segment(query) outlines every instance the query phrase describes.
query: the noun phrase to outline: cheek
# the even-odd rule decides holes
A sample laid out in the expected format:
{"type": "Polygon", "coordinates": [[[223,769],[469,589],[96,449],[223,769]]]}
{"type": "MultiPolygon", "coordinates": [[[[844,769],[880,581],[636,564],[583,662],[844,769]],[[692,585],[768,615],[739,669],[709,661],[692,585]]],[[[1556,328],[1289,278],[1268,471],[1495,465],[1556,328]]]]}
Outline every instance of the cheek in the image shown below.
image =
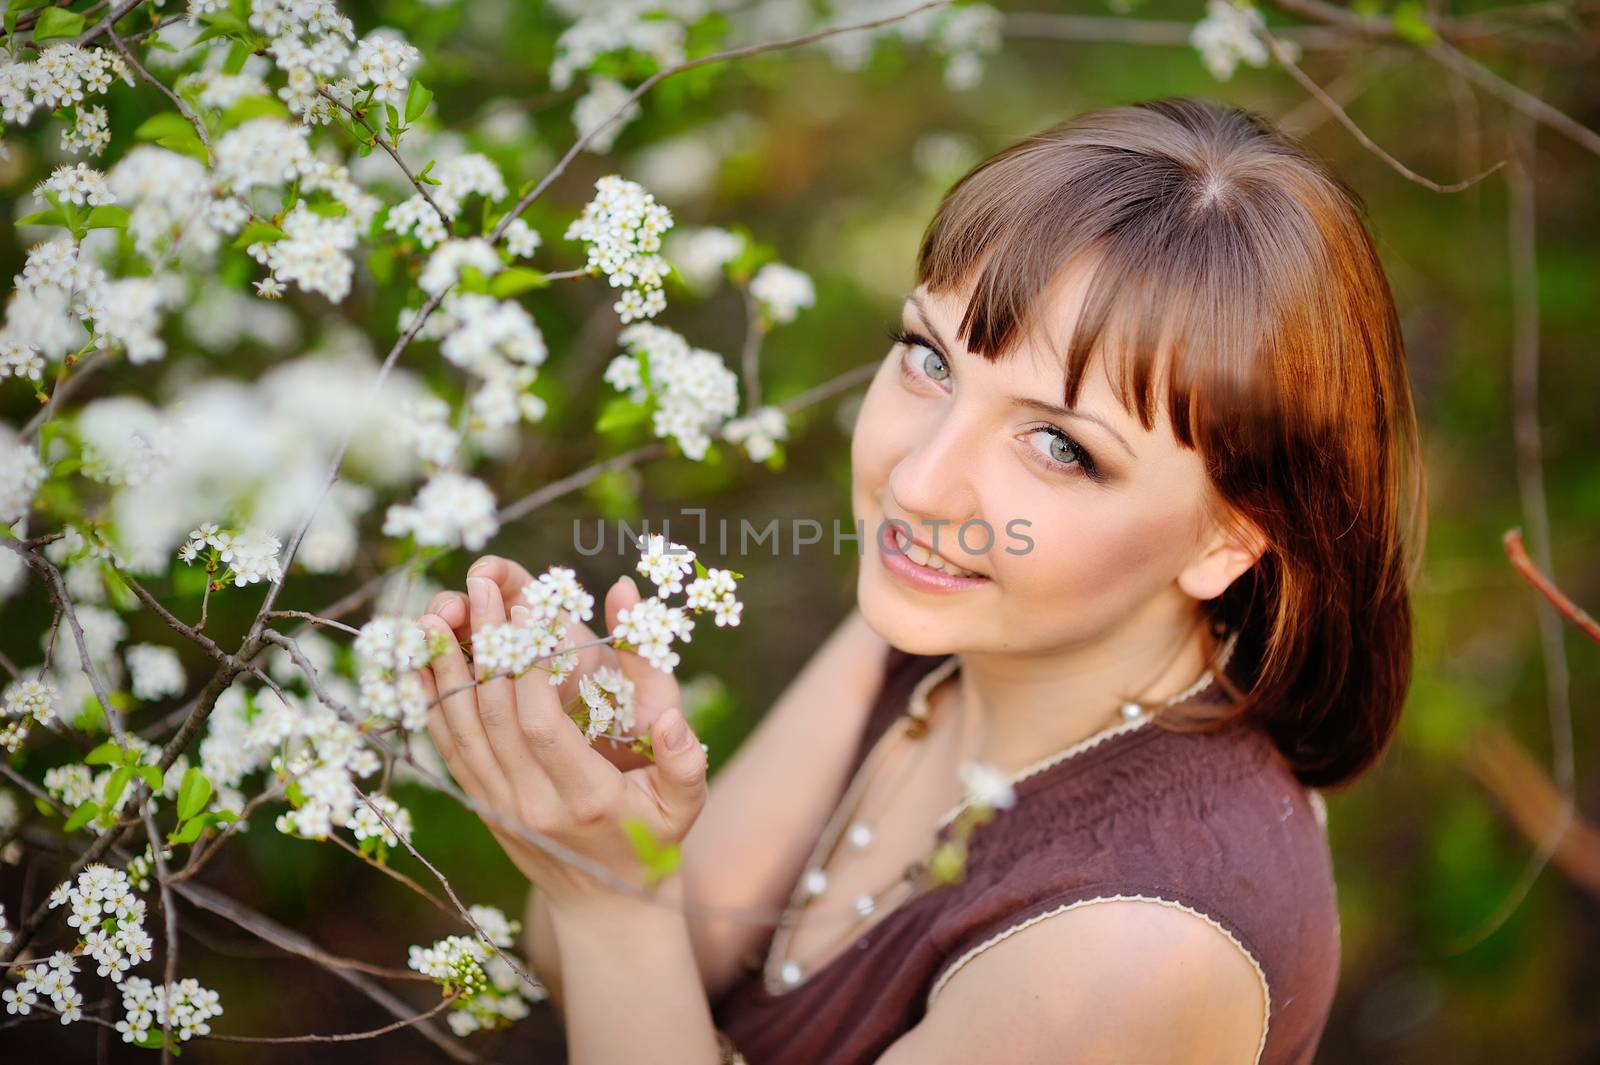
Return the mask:
{"type": "Polygon", "coordinates": [[[855,488],[862,491],[876,491],[886,479],[898,461],[905,446],[902,435],[895,427],[902,423],[896,411],[893,383],[888,374],[896,368],[887,361],[869,385],[857,414],[851,436],[851,466],[855,488]]]}
{"type": "MultiPolygon", "coordinates": [[[[1002,556],[1006,586],[1030,600],[1038,599],[1086,605],[1092,602],[1123,602],[1148,594],[1175,577],[1188,553],[1194,529],[1190,508],[1166,503],[1158,493],[1134,498],[1126,493],[1082,486],[1067,490],[1026,514],[1032,524],[1019,530],[1035,541],[1026,554],[1002,556]]],[[[1017,548],[1025,546],[1012,537],[1003,542],[1017,548]]]]}

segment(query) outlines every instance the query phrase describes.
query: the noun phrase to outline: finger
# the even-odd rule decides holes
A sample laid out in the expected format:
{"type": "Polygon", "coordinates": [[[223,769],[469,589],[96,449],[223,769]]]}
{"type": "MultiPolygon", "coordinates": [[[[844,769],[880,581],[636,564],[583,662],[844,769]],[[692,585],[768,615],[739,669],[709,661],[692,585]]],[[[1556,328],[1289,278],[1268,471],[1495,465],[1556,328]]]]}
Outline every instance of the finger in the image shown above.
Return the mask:
{"type": "MultiPolygon", "coordinates": [[[[443,694],[440,711],[448,737],[466,771],[478,784],[480,797],[503,809],[510,798],[510,789],[488,743],[478,710],[480,696],[470,666],[460,648],[452,639],[445,649],[431,664],[439,691],[443,694]]],[[[444,620],[425,615],[423,620],[435,631],[445,631],[444,620]]]]}
{"type": "MultiPolygon", "coordinates": [[[[445,722],[443,708],[438,701],[439,687],[430,665],[416,671],[430,706],[427,715],[427,732],[451,776],[462,789],[470,794],[479,794],[479,784],[462,760],[445,722]]],[[[426,628],[426,623],[419,621],[426,628]]]]}
{"type": "MultiPolygon", "coordinates": [[[[593,748],[583,731],[569,713],[544,670],[530,669],[515,681],[518,728],[523,746],[538,763],[562,803],[581,821],[588,816],[601,814],[609,800],[619,797],[623,782],[619,771],[593,748]]],[[[514,607],[519,621],[527,616],[527,607],[514,607]]]]}
{"type": "Polygon", "coordinates": [[[692,825],[703,807],[707,792],[707,755],[679,708],[669,706],[656,720],[651,729],[651,740],[655,761],[645,772],[670,831],[680,838],[692,825]]]}
{"type": "MultiPolygon", "coordinates": [[[[643,733],[663,710],[679,701],[679,684],[672,674],[657,669],[634,650],[617,648],[618,665],[624,675],[635,684],[636,732],[643,733]]],[[[642,601],[642,596],[632,577],[624,576],[608,592],[606,598],[607,632],[616,631],[621,610],[632,608],[642,601]]]]}
{"type": "Polygon", "coordinates": [[[466,597],[463,593],[454,591],[441,591],[430,600],[426,611],[443,619],[450,627],[458,640],[465,641],[470,639],[470,618],[466,597]]]}
{"type": "Polygon", "coordinates": [[[535,579],[521,563],[496,555],[482,555],[469,568],[468,577],[483,577],[492,581],[499,589],[503,600],[507,606],[524,601],[522,597],[522,589],[535,579]]]}
{"type": "MultiPolygon", "coordinates": [[[[511,790],[531,804],[555,801],[557,796],[543,768],[529,747],[520,725],[519,703],[525,696],[520,683],[503,675],[479,684],[478,718],[492,754],[501,768],[511,790]]],[[[498,585],[486,577],[471,576],[467,578],[472,628],[476,633],[492,626],[505,624],[508,618],[498,585]]],[[[545,673],[531,668],[523,677],[537,677],[542,683],[545,673]]],[[[555,696],[546,683],[545,699],[554,701],[555,696]]]]}

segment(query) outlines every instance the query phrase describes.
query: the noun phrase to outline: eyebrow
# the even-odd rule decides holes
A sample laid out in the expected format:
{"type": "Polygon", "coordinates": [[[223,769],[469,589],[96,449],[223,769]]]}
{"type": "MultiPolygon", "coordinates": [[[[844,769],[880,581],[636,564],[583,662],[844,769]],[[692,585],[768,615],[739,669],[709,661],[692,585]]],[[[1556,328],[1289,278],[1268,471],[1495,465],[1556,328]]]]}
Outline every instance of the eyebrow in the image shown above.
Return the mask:
{"type": "MultiPolygon", "coordinates": [[[[1085,420],[1097,424],[1114,438],[1131,457],[1137,458],[1132,448],[1124,437],[1101,417],[1090,412],[1078,410],[1030,397],[1012,395],[1006,398],[1014,405],[1036,410],[1062,418],[1085,420]]],[[[946,351],[954,349],[933,325],[919,296],[913,292],[906,295],[906,299],[913,304],[922,323],[946,351]]]]}

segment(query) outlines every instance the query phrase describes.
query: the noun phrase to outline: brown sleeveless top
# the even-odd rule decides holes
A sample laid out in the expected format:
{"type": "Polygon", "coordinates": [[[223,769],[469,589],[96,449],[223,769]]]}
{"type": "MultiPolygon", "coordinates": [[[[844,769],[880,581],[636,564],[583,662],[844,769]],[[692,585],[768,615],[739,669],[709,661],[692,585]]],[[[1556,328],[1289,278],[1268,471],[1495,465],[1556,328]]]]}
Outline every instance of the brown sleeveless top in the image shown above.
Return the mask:
{"type": "MultiPolygon", "coordinates": [[[[1258,728],[1241,724],[1216,733],[1177,733],[1144,718],[1068,748],[1013,777],[1017,802],[974,830],[968,844],[965,878],[907,900],[864,929],[853,945],[792,987],[770,985],[762,969],[772,936],[746,962],[746,975],[712,1003],[714,1020],[750,1065],[869,1065],[923,1017],[952,975],[980,953],[1015,931],[1078,905],[1131,897],[1179,907],[1206,919],[1226,934],[1256,969],[1269,1022],[1254,1060],[1257,1065],[1309,1065],[1335,996],[1340,956],[1338,916],[1322,799],[1300,785],[1270,739],[1258,728]]],[[[895,719],[953,670],[952,656],[912,655],[893,648],[849,775],[853,776],[895,719]]],[[[1191,698],[1201,702],[1227,699],[1215,681],[1191,698]]]]}

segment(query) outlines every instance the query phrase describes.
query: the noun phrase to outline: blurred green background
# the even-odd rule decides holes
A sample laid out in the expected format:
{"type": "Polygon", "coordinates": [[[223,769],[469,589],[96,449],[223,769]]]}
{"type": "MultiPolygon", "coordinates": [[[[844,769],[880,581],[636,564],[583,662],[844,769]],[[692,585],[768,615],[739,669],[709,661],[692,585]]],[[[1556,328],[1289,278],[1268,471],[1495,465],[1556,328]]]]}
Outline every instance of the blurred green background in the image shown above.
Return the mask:
{"type": "MultiPolygon", "coordinates": [[[[1485,780],[1489,730],[1501,730],[1544,767],[1552,754],[1534,596],[1503,558],[1501,532],[1526,522],[1519,508],[1510,398],[1512,330],[1506,187],[1498,174],[1459,194],[1437,194],[1405,180],[1364,148],[1281,71],[1245,68],[1219,83],[1187,44],[1137,45],[1009,33],[973,88],[950,89],[929,50],[885,40],[852,72],[815,49],[707,68],[661,86],[607,155],[584,153],[529,216],[546,238],[537,258],[547,270],[581,266],[581,247],[559,235],[607,172],[640,181],[671,208],[679,225],[743,225],[817,282],[817,306],[768,337],[761,362],[766,397],[776,403],[885,353],[883,330],[911,282],[916,245],[942,191],[971,164],[1027,134],[1086,109],[1172,94],[1204,94],[1261,111],[1301,139],[1362,195],[1402,315],[1430,477],[1431,526],[1419,589],[1416,678],[1397,742],[1379,767],[1349,790],[1327,795],[1342,924],[1343,978],[1317,1062],[1570,1063],[1600,1059],[1600,905],[1558,865],[1549,866],[1503,926],[1466,951],[1452,948],[1508,897],[1534,849],[1485,780]]],[[[1556,579],[1580,603],[1600,605],[1600,403],[1600,361],[1594,357],[1600,158],[1542,128],[1536,146],[1540,410],[1556,579]]],[[[711,466],[675,460],[604,480],[504,529],[487,548],[530,566],[572,565],[590,590],[603,589],[630,564],[614,551],[584,559],[572,548],[574,518],[675,519],[686,505],[729,520],[849,519],[848,429],[859,387],[796,418],[781,474],[736,456],[711,466]]],[[[546,73],[562,17],[533,5],[480,2],[443,8],[407,2],[343,3],[359,30],[401,25],[422,51],[442,124],[502,164],[512,187],[543,173],[574,138],[568,112],[581,89],[550,92],[546,73]]],[[[813,551],[723,559],[744,574],[745,622],[735,630],[701,624],[678,672],[694,682],[714,772],[853,603],[855,555],[813,551]]],[[[334,848],[276,834],[268,811],[212,866],[205,879],[342,955],[403,967],[406,947],[457,931],[409,892],[334,848]]],[[[1471,176],[1504,155],[1506,110],[1413,50],[1372,46],[1305,56],[1306,71],[1336,91],[1362,129],[1414,169],[1444,183],[1471,176]]],[[[528,433],[516,455],[482,470],[505,501],[621,447],[590,429],[616,327],[609,290],[589,282],[526,298],[550,344],[548,432],[528,433]]],[[[337,1032],[379,1026],[391,1018],[324,972],[199,913],[183,968],[222,995],[222,1032],[337,1032]]],[[[438,795],[409,784],[396,792],[417,818],[416,841],[468,897],[520,916],[526,887],[479,821],[438,795]]],[[[185,1061],[433,1061],[438,1052],[412,1032],[350,1047],[190,1045],[185,1061]]],[[[1600,689],[1600,650],[1568,630],[1580,811],[1600,809],[1593,693],[1600,689]]],[[[673,287],[661,322],[735,363],[745,327],[739,294],[725,286],[700,301],[673,287]]],[[[308,339],[344,319],[386,350],[399,304],[360,285],[344,306],[290,293],[308,339]]],[[[1600,125],[1597,72],[1523,66],[1507,58],[1495,66],[1593,128],[1600,125]]],[[[84,1060],[97,1033],[40,1022],[0,1034],[6,1060],[84,1060]]],[[[472,1037],[472,1044],[498,1060],[560,1060],[560,1033],[550,1013],[541,1007],[510,1032],[472,1037]]],[[[36,660],[49,608],[33,588],[5,604],[0,649],[24,666],[36,660]]],[[[0,164],[0,195],[11,218],[48,167],[23,138],[7,137],[13,155],[0,164]]],[[[6,909],[49,888],[56,870],[36,862],[0,867],[6,909]]],[[[114,151],[157,102],[144,85],[110,94],[114,151]]],[[[353,585],[349,579],[293,575],[281,606],[316,610],[353,585]]],[[[197,355],[205,372],[251,377],[278,356],[246,346],[225,360],[197,355]]],[[[237,593],[214,606],[213,636],[237,639],[258,597],[237,593]]],[[[1148,1],[1126,17],[1194,23],[1200,4],[1148,1]]],[[[117,364],[79,397],[144,388],[138,368],[117,364]]],[[[365,536],[357,576],[371,576],[396,558],[375,528],[365,536]]],[[[401,364],[460,393],[432,349],[417,349],[401,364]]],[[[1002,5],[1008,11],[1117,15],[1099,3],[1002,5]]],[[[433,581],[458,588],[473,554],[461,551],[432,569],[433,581]]],[[[14,426],[31,411],[25,389],[0,389],[0,409],[14,426]]],[[[163,636],[150,617],[130,617],[130,642],[163,636]]],[[[6,273],[20,270],[22,248],[0,245],[6,273]]],[[[424,881],[427,873],[402,852],[393,867],[424,881]]],[[[422,1009],[432,993],[408,984],[398,988],[422,1009]]],[[[174,328],[172,360],[186,350],[174,328]]],[[[1455,4],[1457,15],[1494,5],[1455,4]]]]}

